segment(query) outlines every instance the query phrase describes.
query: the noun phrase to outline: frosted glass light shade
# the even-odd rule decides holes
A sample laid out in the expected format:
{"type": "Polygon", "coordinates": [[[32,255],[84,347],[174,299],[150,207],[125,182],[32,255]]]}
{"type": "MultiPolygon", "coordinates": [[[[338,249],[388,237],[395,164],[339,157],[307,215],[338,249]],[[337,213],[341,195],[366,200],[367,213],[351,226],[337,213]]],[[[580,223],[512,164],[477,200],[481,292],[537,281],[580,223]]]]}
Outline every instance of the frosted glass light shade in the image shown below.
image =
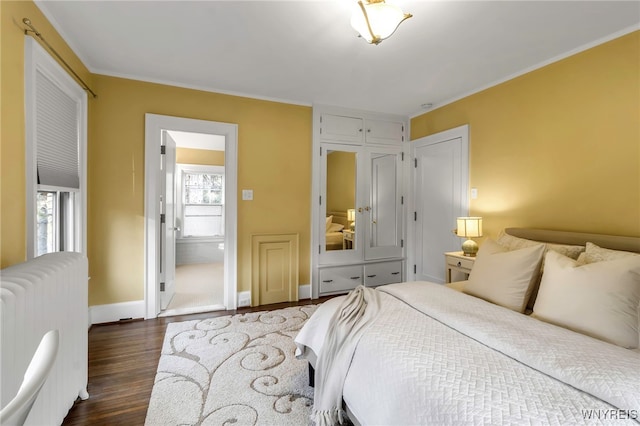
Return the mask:
{"type": "Polygon", "coordinates": [[[351,18],[351,26],[369,43],[374,44],[378,44],[383,40],[391,36],[402,22],[413,16],[410,14],[405,14],[399,7],[385,3],[384,0],[365,0],[365,2],[359,0],[358,5],[351,18]]]}
{"type": "Polygon", "coordinates": [[[355,209],[348,209],[347,212],[347,220],[350,221],[355,221],[355,209]]]}

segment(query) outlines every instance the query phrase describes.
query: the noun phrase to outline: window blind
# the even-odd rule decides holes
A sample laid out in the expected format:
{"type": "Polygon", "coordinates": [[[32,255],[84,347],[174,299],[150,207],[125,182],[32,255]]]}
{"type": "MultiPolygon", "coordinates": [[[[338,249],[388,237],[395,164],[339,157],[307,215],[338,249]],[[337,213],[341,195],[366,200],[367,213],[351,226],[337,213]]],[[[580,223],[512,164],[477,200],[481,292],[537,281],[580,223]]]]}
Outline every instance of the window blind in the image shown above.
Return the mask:
{"type": "Polygon", "coordinates": [[[37,165],[38,184],[79,189],[79,121],[80,117],[79,110],[80,106],[73,98],[68,95],[53,81],[37,69],[36,74],[36,118],[35,116],[36,126],[35,138],[37,165]]]}

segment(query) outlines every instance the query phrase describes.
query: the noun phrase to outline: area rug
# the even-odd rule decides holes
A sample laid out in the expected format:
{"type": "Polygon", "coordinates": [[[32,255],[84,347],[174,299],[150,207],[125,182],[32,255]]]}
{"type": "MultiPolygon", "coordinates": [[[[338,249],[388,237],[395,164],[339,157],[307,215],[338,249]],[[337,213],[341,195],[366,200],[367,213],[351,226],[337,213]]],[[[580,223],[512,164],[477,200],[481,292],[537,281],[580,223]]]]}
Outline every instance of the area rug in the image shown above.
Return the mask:
{"type": "Polygon", "coordinates": [[[145,424],[149,426],[172,425],[308,425],[313,399],[313,389],[308,384],[307,362],[295,359],[293,340],[302,326],[318,306],[307,305],[272,311],[242,314],[168,324],[145,424]]]}

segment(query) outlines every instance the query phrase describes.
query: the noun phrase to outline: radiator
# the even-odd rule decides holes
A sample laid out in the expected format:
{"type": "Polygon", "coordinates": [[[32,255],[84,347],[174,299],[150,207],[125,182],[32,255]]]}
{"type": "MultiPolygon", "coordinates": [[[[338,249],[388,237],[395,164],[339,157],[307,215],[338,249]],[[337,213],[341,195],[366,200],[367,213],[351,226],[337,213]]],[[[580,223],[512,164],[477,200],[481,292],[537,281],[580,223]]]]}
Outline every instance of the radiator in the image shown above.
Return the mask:
{"type": "Polygon", "coordinates": [[[37,399],[25,425],[60,425],[77,398],[87,399],[88,364],[88,262],[86,257],[77,253],[64,252],[44,255],[24,263],[9,267],[0,271],[0,343],[1,403],[3,407],[15,396],[23,378],[24,373],[42,337],[49,330],[58,328],[60,335],[59,352],[54,366],[37,399]]]}

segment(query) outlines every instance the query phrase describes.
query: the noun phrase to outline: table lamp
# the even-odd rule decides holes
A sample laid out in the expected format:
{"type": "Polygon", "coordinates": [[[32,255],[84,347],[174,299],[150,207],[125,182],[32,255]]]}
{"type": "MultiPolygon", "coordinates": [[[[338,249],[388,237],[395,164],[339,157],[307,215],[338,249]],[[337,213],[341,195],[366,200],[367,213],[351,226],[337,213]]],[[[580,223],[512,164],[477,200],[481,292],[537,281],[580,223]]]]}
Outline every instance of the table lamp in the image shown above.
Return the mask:
{"type": "Polygon", "coordinates": [[[347,220],[349,223],[350,230],[353,231],[355,227],[355,209],[348,209],[347,212],[347,220]]]}
{"type": "Polygon", "coordinates": [[[457,217],[457,223],[456,236],[467,238],[467,239],[462,245],[462,249],[465,256],[475,256],[478,250],[478,246],[476,242],[471,239],[472,238],[482,236],[482,217],[457,217]]]}

